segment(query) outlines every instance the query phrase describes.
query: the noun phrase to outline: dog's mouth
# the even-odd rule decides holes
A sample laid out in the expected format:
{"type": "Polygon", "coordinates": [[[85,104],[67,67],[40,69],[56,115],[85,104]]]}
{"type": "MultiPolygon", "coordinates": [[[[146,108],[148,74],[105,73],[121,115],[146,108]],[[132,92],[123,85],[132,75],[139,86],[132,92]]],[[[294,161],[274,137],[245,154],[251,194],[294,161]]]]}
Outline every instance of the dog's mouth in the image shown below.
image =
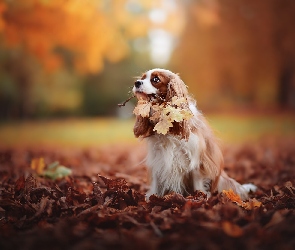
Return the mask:
{"type": "Polygon", "coordinates": [[[141,99],[151,102],[155,101],[155,99],[156,101],[158,97],[157,94],[147,94],[143,92],[139,91],[137,91],[136,90],[135,95],[139,101],[139,99],[141,99]]]}

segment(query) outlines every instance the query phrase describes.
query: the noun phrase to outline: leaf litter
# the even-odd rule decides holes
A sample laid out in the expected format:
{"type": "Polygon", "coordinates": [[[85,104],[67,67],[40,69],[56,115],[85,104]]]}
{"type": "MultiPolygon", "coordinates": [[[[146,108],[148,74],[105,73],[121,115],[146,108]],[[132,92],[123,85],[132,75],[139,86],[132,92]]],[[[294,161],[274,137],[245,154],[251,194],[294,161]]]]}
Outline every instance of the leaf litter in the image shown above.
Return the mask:
{"type": "Polygon", "coordinates": [[[70,153],[65,150],[41,149],[0,149],[0,249],[90,249],[94,248],[107,249],[238,249],[293,249],[295,242],[295,185],[295,142],[281,140],[274,143],[262,142],[254,147],[248,144],[243,146],[229,146],[224,149],[226,171],[240,182],[252,182],[259,187],[257,192],[251,194],[249,200],[243,201],[230,189],[218,194],[214,194],[208,199],[204,193],[197,191],[186,197],[173,193],[160,197],[153,195],[147,203],[144,196],[147,189],[144,165],[132,167],[137,160],[133,158],[142,151],[136,147],[127,149],[123,147],[100,149],[78,150],[70,153]],[[45,176],[44,171],[57,166],[65,166],[72,170],[72,174],[51,178],[45,176]]]}

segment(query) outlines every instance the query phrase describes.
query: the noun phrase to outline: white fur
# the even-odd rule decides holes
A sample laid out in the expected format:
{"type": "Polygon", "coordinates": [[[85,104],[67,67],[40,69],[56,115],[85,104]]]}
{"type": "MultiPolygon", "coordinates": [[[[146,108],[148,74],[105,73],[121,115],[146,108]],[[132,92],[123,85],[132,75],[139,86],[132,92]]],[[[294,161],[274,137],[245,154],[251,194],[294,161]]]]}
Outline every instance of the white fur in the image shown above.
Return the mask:
{"type": "MultiPolygon", "coordinates": [[[[180,193],[186,193],[187,191],[184,186],[184,176],[193,171],[196,176],[198,175],[198,166],[200,165],[199,150],[197,146],[198,137],[192,133],[187,142],[185,139],[180,139],[172,135],[163,135],[157,134],[147,138],[148,148],[148,152],[146,160],[146,165],[150,168],[152,177],[151,187],[147,195],[148,198],[151,194],[156,194],[160,196],[164,195],[165,189],[180,193]],[[157,185],[162,185],[166,188],[158,188],[157,185]]],[[[194,185],[195,189],[201,190],[205,192],[203,185],[199,182],[203,180],[196,179],[194,185]]]]}
{"type": "MultiPolygon", "coordinates": [[[[216,190],[221,193],[224,189],[232,189],[244,199],[248,198],[247,194],[250,190],[255,191],[257,186],[250,184],[246,184],[242,185],[231,178],[222,170],[222,165],[223,161],[221,155],[221,159],[214,162],[202,162],[201,155],[204,157],[204,150],[207,150],[204,140],[204,138],[213,140],[210,129],[204,120],[202,115],[198,110],[195,102],[192,98],[188,98],[189,102],[189,108],[192,112],[194,116],[189,121],[190,131],[194,130],[204,134],[200,134],[191,132],[188,139],[182,139],[178,136],[167,134],[168,135],[156,134],[152,135],[146,138],[148,147],[148,152],[146,162],[150,173],[151,183],[150,189],[146,195],[147,199],[153,194],[160,196],[164,195],[168,192],[175,192],[183,194],[188,194],[188,190],[186,190],[185,181],[189,175],[192,180],[193,189],[203,191],[209,197],[211,194],[210,186],[213,181],[217,181],[216,190]],[[209,168],[208,164],[211,164],[209,171],[201,171],[200,166],[209,168]]],[[[133,88],[134,92],[138,91],[148,94],[157,94],[158,90],[151,83],[151,75],[154,70],[169,74],[175,74],[170,71],[162,69],[154,69],[146,72],[146,79],[141,79],[142,85],[138,88],[133,88]]],[[[220,151],[218,147],[214,144],[214,149],[211,149],[210,153],[215,153],[218,159],[220,151]]],[[[211,154],[210,158],[215,159],[211,154]]],[[[209,158],[203,158],[204,161],[209,158]]]]}
{"type": "Polygon", "coordinates": [[[258,187],[253,184],[249,183],[248,184],[244,184],[242,185],[244,189],[248,192],[252,192],[250,191],[255,192],[256,192],[257,188],[258,187]]]}
{"type": "Polygon", "coordinates": [[[142,85],[138,88],[137,89],[134,85],[132,92],[133,90],[134,93],[138,91],[138,92],[142,92],[146,94],[156,94],[158,93],[158,89],[154,87],[151,83],[151,75],[153,72],[154,71],[160,71],[164,73],[173,74],[171,71],[165,69],[155,68],[157,69],[150,70],[146,72],[146,76],[145,79],[141,79],[140,81],[142,81],[142,85]]]}

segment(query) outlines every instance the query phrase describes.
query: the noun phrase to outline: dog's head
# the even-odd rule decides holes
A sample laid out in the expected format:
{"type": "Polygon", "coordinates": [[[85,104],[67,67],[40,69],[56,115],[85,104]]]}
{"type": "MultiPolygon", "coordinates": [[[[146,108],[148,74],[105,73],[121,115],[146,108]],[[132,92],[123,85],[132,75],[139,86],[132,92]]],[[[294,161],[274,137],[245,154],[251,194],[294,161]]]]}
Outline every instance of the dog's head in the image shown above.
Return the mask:
{"type": "Polygon", "coordinates": [[[136,95],[138,99],[141,98],[150,101],[154,102],[158,102],[171,101],[172,97],[176,96],[180,98],[183,97],[187,98],[187,88],[183,81],[182,81],[178,75],[168,70],[156,68],[148,71],[142,75],[140,79],[136,80],[133,89],[134,94],[136,95]]]}
{"type": "MultiPolygon", "coordinates": [[[[167,102],[171,102],[173,97],[181,98],[185,100],[182,105],[188,108],[188,104],[187,100],[188,96],[187,87],[178,75],[168,70],[156,68],[148,71],[142,75],[142,77],[136,80],[133,88],[133,92],[138,99],[142,99],[149,102],[153,104],[161,104],[167,102]]],[[[136,137],[147,137],[154,134],[154,124],[150,121],[148,117],[136,116],[136,123],[134,127],[134,133],[136,137]]],[[[183,138],[188,138],[189,132],[189,127],[187,121],[183,121],[179,122],[173,122],[173,127],[170,128],[169,132],[170,134],[179,135],[183,138]]]]}

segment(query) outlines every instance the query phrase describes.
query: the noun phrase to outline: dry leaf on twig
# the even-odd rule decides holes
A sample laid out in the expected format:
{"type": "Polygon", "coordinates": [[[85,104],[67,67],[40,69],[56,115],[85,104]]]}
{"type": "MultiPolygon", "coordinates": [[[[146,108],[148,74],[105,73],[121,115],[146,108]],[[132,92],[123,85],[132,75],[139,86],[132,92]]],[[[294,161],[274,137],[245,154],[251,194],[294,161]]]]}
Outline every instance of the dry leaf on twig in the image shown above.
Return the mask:
{"type": "Polygon", "coordinates": [[[146,100],[140,99],[139,100],[133,112],[136,115],[150,118],[148,119],[156,125],[153,130],[159,134],[164,134],[164,135],[168,133],[170,128],[173,127],[173,122],[181,122],[190,119],[193,115],[187,104],[187,100],[184,98],[173,97],[171,102],[165,102],[161,104],[152,104],[146,100]]]}

